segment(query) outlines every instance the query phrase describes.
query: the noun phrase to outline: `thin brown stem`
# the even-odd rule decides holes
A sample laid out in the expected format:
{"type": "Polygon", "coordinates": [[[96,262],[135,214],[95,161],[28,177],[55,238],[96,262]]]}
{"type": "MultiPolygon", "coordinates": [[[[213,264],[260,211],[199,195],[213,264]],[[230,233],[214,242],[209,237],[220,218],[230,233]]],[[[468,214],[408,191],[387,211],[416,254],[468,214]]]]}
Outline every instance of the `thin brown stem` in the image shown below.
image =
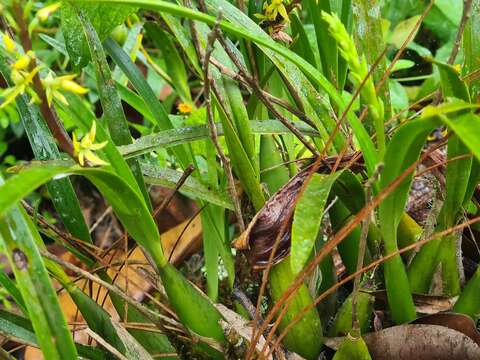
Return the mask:
{"type": "Polygon", "coordinates": [[[450,55],[447,61],[448,64],[454,64],[456,58],[460,47],[465,27],[471,15],[472,0],[464,0],[463,11],[462,16],[456,36],[454,44],[450,55]]]}
{"type": "Polygon", "coordinates": [[[227,43],[219,27],[214,30],[218,39],[227,54],[239,71],[243,78],[247,81],[253,92],[262,102],[272,114],[274,116],[294,134],[305,146],[313,155],[319,156],[317,149],[311,144],[295,126],[292,122],[291,122],[278,111],[271,100],[264,94],[263,90],[255,79],[247,73],[248,71],[243,64],[233,52],[227,43]]]}
{"type": "Polygon", "coordinates": [[[179,180],[177,182],[174,189],[165,197],[160,205],[155,209],[153,213],[153,217],[156,218],[158,214],[160,214],[170,203],[174,196],[179,190],[183,185],[190,175],[194,172],[195,168],[191,163],[184,171],[181,176],[179,180]]]}

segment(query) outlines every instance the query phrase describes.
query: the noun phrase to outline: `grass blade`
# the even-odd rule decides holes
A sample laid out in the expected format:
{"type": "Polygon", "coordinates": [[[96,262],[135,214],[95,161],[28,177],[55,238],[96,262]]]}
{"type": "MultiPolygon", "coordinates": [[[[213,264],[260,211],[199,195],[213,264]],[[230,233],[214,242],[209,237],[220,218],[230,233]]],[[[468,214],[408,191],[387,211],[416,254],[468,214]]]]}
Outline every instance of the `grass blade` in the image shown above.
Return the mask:
{"type": "MultiPolygon", "coordinates": [[[[120,99],[109,67],[99,38],[92,25],[84,13],[79,13],[79,18],[85,34],[92,58],[95,70],[97,82],[97,86],[104,114],[103,117],[108,126],[111,138],[116,145],[123,145],[132,143],[132,139],[120,99]]],[[[139,164],[135,158],[128,161],[139,188],[148,207],[151,208],[150,198],[147,192],[139,164]]]]}
{"type": "MultiPolygon", "coordinates": [[[[42,241],[38,232],[24,211],[13,201],[8,212],[3,211],[3,215],[0,218],[0,231],[2,243],[14,273],[18,286],[23,298],[29,300],[25,304],[40,346],[46,358],[51,359],[72,359],[77,357],[77,353],[65,319],[62,312],[54,289],[51,283],[36,244],[42,241]]],[[[4,185],[4,180],[0,176],[0,185],[4,185]]]]}

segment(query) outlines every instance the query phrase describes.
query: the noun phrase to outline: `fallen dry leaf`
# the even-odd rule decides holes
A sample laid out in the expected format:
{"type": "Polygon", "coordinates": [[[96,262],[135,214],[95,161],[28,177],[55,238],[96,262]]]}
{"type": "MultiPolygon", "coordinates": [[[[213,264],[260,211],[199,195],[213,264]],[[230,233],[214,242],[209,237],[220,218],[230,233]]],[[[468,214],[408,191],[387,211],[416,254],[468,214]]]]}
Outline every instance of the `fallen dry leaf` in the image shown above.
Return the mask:
{"type": "MultiPolygon", "coordinates": [[[[363,337],[367,345],[372,358],[376,360],[468,360],[480,359],[480,346],[468,336],[463,333],[447,327],[438,325],[422,324],[407,324],[392,327],[376,332],[365,334],[363,337]]],[[[343,340],[343,338],[325,338],[325,345],[336,350],[343,340]]]]}

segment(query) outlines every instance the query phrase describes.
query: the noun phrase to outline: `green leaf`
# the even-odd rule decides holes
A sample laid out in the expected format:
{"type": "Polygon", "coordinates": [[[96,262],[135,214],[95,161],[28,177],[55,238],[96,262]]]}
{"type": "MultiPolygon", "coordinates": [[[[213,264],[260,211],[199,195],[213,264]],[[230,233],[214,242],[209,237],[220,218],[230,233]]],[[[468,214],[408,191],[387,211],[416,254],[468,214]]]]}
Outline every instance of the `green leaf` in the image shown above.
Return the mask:
{"type": "Polygon", "coordinates": [[[260,156],[261,182],[265,184],[268,188],[269,193],[273,194],[279,190],[289,179],[288,169],[282,164],[283,162],[280,152],[276,145],[273,136],[269,135],[262,135],[260,142],[260,156]]]}
{"type": "MultiPolygon", "coordinates": [[[[118,147],[121,154],[128,158],[148,153],[158,148],[168,148],[177,145],[200,140],[208,139],[210,136],[208,125],[201,125],[161,131],[150,135],[143,136],[138,139],[132,144],[118,147]]],[[[278,120],[269,120],[255,121],[251,120],[250,126],[254,134],[284,135],[291,134],[290,130],[278,120]]],[[[305,136],[318,137],[319,133],[309,126],[304,124],[298,123],[297,127],[305,136]]],[[[225,136],[224,128],[221,123],[216,124],[218,136],[225,136]]]]}
{"type": "Polygon", "coordinates": [[[462,292],[454,306],[453,311],[461,313],[468,315],[474,319],[476,322],[480,316],[480,303],[478,300],[478,295],[480,291],[480,268],[477,268],[475,273],[465,286],[462,292]]]}
{"type": "Polygon", "coordinates": [[[349,334],[345,338],[338,349],[333,358],[333,360],[370,360],[372,359],[370,355],[366,344],[362,337],[354,337],[349,334]]]}
{"type": "Polygon", "coordinates": [[[323,212],[329,196],[331,188],[341,172],[337,172],[330,175],[314,174],[307,185],[296,206],[293,219],[292,228],[291,253],[290,260],[293,273],[297,274],[302,270],[309,258],[317,240],[323,216],[323,212]]]}
{"type": "MultiPolygon", "coordinates": [[[[336,314],[334,322],[330,329],[329,334],[331,336],[344,336],[352,331],[352,293],[345,300],[336,314]]],[[[365,292],[359,292],[356,301],[356,312],[360,327],[361,333],[367,333],[373,313],[373,304],[375,299],[372,295],[365,292]]]]}
{"type": "MultiPolygon", "coordinates": [[[[10,312],[4,310],[0,310],[0,333],[8,338],[16,341],[22,344],[38,347],[38,344],[35,333],[33,331],[31,322],[27,319],[10,312]]],[[[107,354],[99,348],[77,344],[75,344],[79,355],[87,359],[96,360],[103,360],[107,359],[107,354]]]]}
{"type": "MultiPolygon", "coordinates": [[[[419,14],[415,16],[411,17],[400,22],[396,25],[389,38],[389,42],[393,44],[397,49],[401,48],[403,44],[410,35],[414,29],[421,17],[419,14]]],[[[411,38],[411,41],[413,41],[419,28],[419,26],[411,38]]]]}
{"type": "MultiPolygon", "coordinates": [[[[162,130],[168,130],[174,128],[163,105],[159,102],[150,86],[136,65],[132,61],[128,55],[111,39],[107,39],[104,44],[105,49],[115,62],[122,70],[135,88],[149,110],[153,114],[155,114],[156,125],[162,130]]],[[[173,150],[177,160],[181,164],[184,169],[191,164],[195,164],[195,162],[186,146],[176,146],[173,150]]]]}
{"type": "MultiPolygon", "coordinates": [[[[24,210],[13,201],[10,205],[8,213],[2,206],[3,214],[0,218],[0,231],[2,244],[14,273],[18,287],[23,298],[29,300],[25,304],[39,343],[45,357],[49,359],[72,359],[78,356],[55,292],[36,244],[42,241],[38,232],[24,210]]],[[[0,175],[0,187],[3,188],[4,184],[3,179],[0,175]]]]}
{"type": "Polygon", "coordinates": [[[15,282],[3,271],[1,271],[0,274],[0,283],[1,285],[8,293],[22,312],[27,315],[27,312],[25,304],[22,296],[15,282]]]}
{"type": "MultiPolygon", "coordinates": [[[[470,16],[463,33],[464,66],[463,75],[469,74],[480,69],[480,18],[477,16],[470,16]]],[[[480,77],[478,77],[469,83],[472,94],[472,99],[479,95],[480,87],[480,77]]],[[[480,11],[480,0],[473,0],[472,5],[471,14],[478,14],[480,11]]]]}
{"type": "Polygon", "coordinates": [[[61,9],[62,25],[62,30],[65,41],[66,48],[75,67],[79,68],[83,67],[88,63],[90,56],[87,40],[83,32],[81,24],[77,16],[75,7],[79,8],[84,11],[95,29],[98,33],[100,41],[104,40],[116,26],[124,22],[127,17],[137,9],[133,6],[111,6],[107,4],[96,4],[89,1],[81,1],[63,0],[61,9]]]}
{"type": "MultiPolygon", "coordinates": [[[[25,94],[16,98],[16,102],[18,110],[20,114],[21,120],[36,159],[41,160],[48,160],[59,159],[61,155],[49,130],[44,121],[41,117],[37,106],[29,104],[30,100],[25,94]]],[[[77,198],[69,178],[65,178],[47,183],[47,188],[51,196],[55,208],[63,223],[70,233],[77,238],[91,243],[92,242],[88,228],[86,224],[77,198]]],[[[11,85],[9,70],[4,58],[0,56],[0,70],[5,78],[11,85]]]]}
{"type": "MultiPolygon", "coordinates": [[[[454,225],[458,214],[464,202],[465,196],[467,191],[472,163],[471,158],[448,162],[446,176],[446,189],[445,202],[440,213],[438,221],[438,230],[444,230],[454,225]]],[[[449,140],[448,149],[448,158],[454,158],[465,154],[468,150],[472,151],[477,158],[480,156],[480,152],[478,147],[480,143],[480,137],[475,130],[476,126],[480,126],[480,118],[472,113],[468,113],[460,116],[454,116],[455,120],[443,115],[438,116],[454,133],[449,140]]],[[[438,240],[429,243],[422,247],[413,260],[409,269],[409,278],[412,290],[418,292],[427,292],[438,260],[441,258],[437,259],[437,254],[442,241],[438,240]]],[[[456,281],[452,280],[454,282],[448,282],[447,291],[455,293],[459,291],[459,285],[456,281]]],[[[446,247],[444,251],[448,252],[452,250],[452,237],[444,243],[450,242],[450,246],[445,245],[446,247]]],[[[455,259],[450,259],[449,263],[455,262],[455,259]]],[[[457,270],[452,272],[457,274],[457,270]]],[[[446,270],[445,275],[449,274],[446,270]]]]}
{"type": "Polygon", "coordinates": [[[321,17],[321,12],[324,11],[328,13],[332,12],[330,0],[318,2],[314,0],[309,0],[307,3],[309,13],[313,21],[322,67],[324,76],[334,84],[338,81],[338,53],[336,41],[331,35],[328,30],[328,26],[321,17]]]}
{"type": "MultiPolygon", "coordinates": [[[[262,45],[262,51],[266,48],[273,50],[278,54],[289,60],[294,64],[315,84],[321,86],[339,108],[340,112],[344,109],[346,105],[342,97],[331,83],[317,70],[310,64],[293,52],[275,42],[265,33],[261,29],[252,33],[252,27],[258,30],[258,26],[248,18],[241,17],[243,23],[248,20],[249,26],[236,24],[241,20],[237,17],[244,15],[237,12],[239,10],[222,1],[222,7],[225,11],[224,16],[230,15],[230,11],[234,14],[236,21],[231,23],[224,21],[220,22],[220,27],[225,31],[242,38],[262,45]]],[[[194,10],[159,0],[98,0],[97,3],[121,4],[138,6],[177,15],[204,22],[210,25],[215,25],[215,17],[204,14],[194,10]]],[[[378,156],[372,141],[363,126],[353,112],[348,112],[347,118],[362,149],[369,173],[373,174],[376,165],[378,161],[378,156]]],[[[215,9],[216,3],[207,2],[207,7],[215,9]]],[[[278,62],[283,62],[279,58],[278,62]]]]}
{"type": "MultiPolygon", "coordinates": [[[[132,139],[123,109],[120,98],[113,80],[112,75],[105,56],[102,45],[99,38],[92,25],[84,13],[79,13],[79,18],[86,37],[88,46],[90,50],[95,71],[99,95],[103,110],[103,122],[107,123],[110,135],[115,145],[124,145],[132,143],[132,139]]],[[[130,159],[128,163],[136,180],[139,190],[142,194],[146,204],[151,209],[150,199],[144,182],[139,163],[136,159],[130,159]]]]}
{"type": "Polygon", "coordinates": [[[112,207],[116,215],[131,237],[146,249],[157,266],[170,302],[184,324],[199,335],[213,338],[221,343],[225,341],[218,319],[220,315],[214,306],[176,270],[167,262],[162,249],[158,229],[141,196],[127,184],[124,180],[114,173],[101,168],[81,168],[77,166],[67,166],[59,164],[48,164],[43,163],[41,167],[33,166],[12,177],[0,187],[0,216],[15,203],[39,186],[52,178],[72,174],[85,176],[96,186],[112,207]]]}
{"type": "MultiPolygon", "coordinates": [[[[309,360],[316,360],[320,353],[323,342],[322,327],[320,318],[317,310],[315,307],[304,314],[301,321],[292,327],[285,338],[282,341],[286,348],[297,353],[301,356],[309,360]]],[[[291,269],[289,258],[288,258],[271,268],[269,282],[272,299],[275,303],[294,282],[296,276],[291,269]]],[[[280,323],[279,330],[282,331],[304,308],[312,303],[312,298],[306,285],[304,284],[298,288],[290,303],[289,307],[280,323]]]]}
{"type": "MultiPolygon", "coordinates": [[[[426,118],[412,121],[399,128],[390,141],[385,156],[384,162],[385,166],[381,174],[379,189],[384,189],[418,159],[419,155],[428,135],[438,124],[438,118],[426,118]]],[[[389,305],[394,321],[398,323],[408,322],[415,318],[415,310],[406,272],[399,254],[384,263],[385,280],[389,305]]],[[[413,175],[413,171],[391,192],[379,206],[379,218],[385,251],[387,255],[397,251],[397,229],[403,213],[413,175]]]]}
{"type": "Polygon", "coordinates": [[[172,80],[173,85],[183,102],[191,103],[192,100],[188,83],[188,78],[184,63],[169,34],[164,31],[159,25],[148,21],[145,25],[145,29],[149,38],[155,45],[157,49],[161,50],[165,61],[165,68],[172,80]]]}
{"type": "Polygon", "coordinates": [[[460,75],[458,70],[454,66],[434,60],[431,60],[439,69],[442,92],[445,98],[450,97],[455,97],[462,100],[466,102],[470,102],[470,96],[465,82],[460,79],[460,75]]]}
{"type": "MultiPolygon", "coordinates": [[[[229,196],[225,191],[214,191],[210,190],[198,180],[189,176],[180,189],[179,192],[193,199],[201,200],[228,209],[233,210],[233,205],[229,196]]],[[[183,173],[178,171],[167,168],[162,168],[156,165],[146,163],[142,163],[142,170],[147,183],[166,187],[174,190],[183,173]]]]}

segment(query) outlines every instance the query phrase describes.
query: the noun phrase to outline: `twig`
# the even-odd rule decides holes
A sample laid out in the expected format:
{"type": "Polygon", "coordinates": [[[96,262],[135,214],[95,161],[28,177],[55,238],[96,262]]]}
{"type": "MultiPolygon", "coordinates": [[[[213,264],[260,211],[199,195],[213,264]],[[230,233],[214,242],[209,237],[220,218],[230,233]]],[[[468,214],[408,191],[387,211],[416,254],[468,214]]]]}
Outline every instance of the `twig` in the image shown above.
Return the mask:
{"type": "Polygon", "coordinates": [[[211,90],[209,68],[210,58],[214,48],[214,44],[217,38],[219,30],[219,26],[222,16],[222,12],[220,9],[213,29],[208,36],[207,46],[203,58],[204,84],[204,95],[211,138],[214,145],[226,171],[228,183],[228,189],[233,202],[239,226],[241,233],[246,229],[236,188],[230,161],[223,151],[218,141],[218,135],[214,119],[213,109],[212,108],[210,90],[211,90]]]}
{"type": "MultiPolygon", "coordinates": [[[[362,222],[361,233],[359,241],[359,245],[357,263],[356,268],[357,270],[362,269],[365,255],[367,239],[369,227],[372,217],[371,213],[366,216],[362,222]]],[[[359,322],[357,316],[356,310],[357,306],[357,298],[360,286],[361,275],[358,275],[354,281],[352,295],[352,330],[359,330],[359,322]]],[[[377,167],[374,174],[372,176],[365,184],[366,198],[366,202],[371,202],[372,198],[372,186],[377,180],[383,168],[383,164],[381,162],[377,167]]]]}
{"type": "Polygon", "coordinates": [[[461,43],[466,24],[470,17],[471,16],[472,0],[464,0],[463,11],[462,16],[456,36],[454,44],[450,55],[447,61],[448,64],[453,65],[457,56],[461,43]]]}
{"type": "Polygon", "coordinates": [[[255,79],[248,74],[248,71],[233,52],[228,45],[218,25],[217,27],[212,30],[216,32],[216,36],[229,57],[237,68],[242,76],[248,83],[254,93],[275,117],[279,120],[299,139],[312,154],[319,156],[317,149],[309,142],[297,128],[276,109],[270,98],[265,95],[263,90],[255,79]]]}
{"type": "Polygon", "coordinates": [[[89,328],[86,328],[84,331],[93,339],[99,344],[109,351],[109,352],[117,358],[121,360],[129,360],[124,355],[119,352],[116,348],[111,345],[106,341],[99,335],[89,328]]]}
{"type": "Polygon", "coordinates": [[[169,204],[173,198],[173,197],[179,190],[183,185],[187,179],[193,172],[195,168],[191,163],[184,171],[180,178],[177,182],[174,189],[170,192],[170,193],[154,211],[153,213],[153,217],[156,218],[156,216],[162,212],[169,204]]]}
{"type": "MultiPolygon", "coordinates": [[[[275,104],[280,106],[292,114],[296,116],[310,126],[315,129],[317,129],[317,127],[313,121],[302,111],[294,107],[286,101],[273,95],[266,91],[262,89],[260,89],[264,95],[268,99],[275,104]]],[[[211,58],[210,61],[218,70],[225,75],[229,76],[230,78],[239,82],[245,86],[250,87],[247,79],[242,76],[242,74],[233,71],[219,62],[215,58],[211,58]]]]}
{"type": "MultiPolygon", "coordinates": [[[[256,315],[256,308],[251,301],[246,295],[245,293],[240,290],[237,286],[235,286],[232,292],[232,296],[245,308],[249,315],[251,319],[254,319],[256,315]]],[[[259,319],[259,322],[263,323],[263,319],[259,319]]]]}

